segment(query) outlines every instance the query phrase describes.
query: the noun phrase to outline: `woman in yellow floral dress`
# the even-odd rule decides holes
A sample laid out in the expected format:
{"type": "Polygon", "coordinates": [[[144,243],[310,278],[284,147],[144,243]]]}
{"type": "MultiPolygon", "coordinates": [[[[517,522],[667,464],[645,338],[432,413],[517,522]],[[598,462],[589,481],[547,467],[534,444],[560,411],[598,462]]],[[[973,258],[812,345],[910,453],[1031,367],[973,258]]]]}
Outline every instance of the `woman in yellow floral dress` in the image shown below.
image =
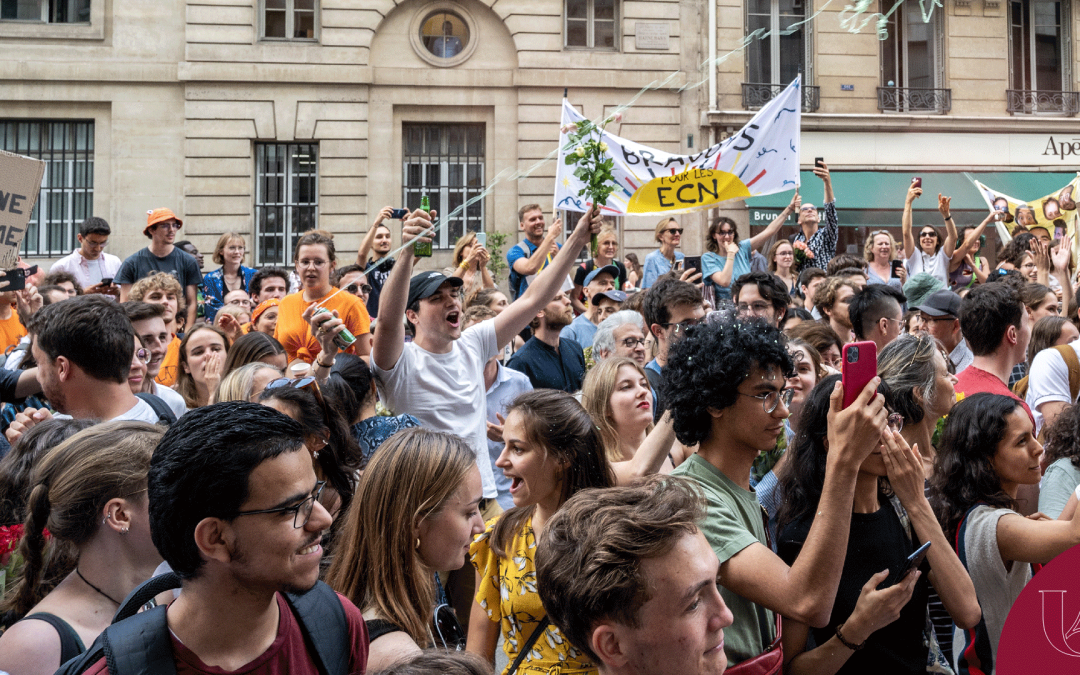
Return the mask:
{"type": "MultiPolygon", "coordinates": [[[[581,489],[611,487],[615,482],[602,448],[601,438],[590,416],[572,396],[561,391],[537,390],[519,396],[508,409],[503,430],[505,448],[495,463],[511,481],[510,490],[515,506],[487,524],[486,531],[475,540],[469,551],[477,571],[476,600],[471,611],[467,649],[493,662],[500,629],[509,663],[503,674],[508,675],[517,655],[546,615],[536,589],[535,544],[546,522],[570,496],[581,489]]],[[[595,666],[563,637],[555,625],[547,625],[519,666],[517,675],[570,675],[597,672],[595,666]]]]}

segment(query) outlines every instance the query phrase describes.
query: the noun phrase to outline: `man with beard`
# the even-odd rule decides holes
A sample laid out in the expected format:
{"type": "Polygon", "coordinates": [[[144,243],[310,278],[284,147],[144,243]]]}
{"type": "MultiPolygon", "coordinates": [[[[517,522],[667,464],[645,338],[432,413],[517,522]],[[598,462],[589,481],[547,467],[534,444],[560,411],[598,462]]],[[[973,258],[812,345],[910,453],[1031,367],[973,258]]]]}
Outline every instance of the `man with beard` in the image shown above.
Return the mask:
{"type": "Polygon", "coordinates": [[[182,593],[169,605],[141,612],[111,626],[80,660],[70,662],[64,673],[109,674],[109,661],[137,672],[221,673],[241,671],[250,675],[341,673],[365,672],[369,640],[362,614],[356,606],[318,580],[323,550],[320,542],[333,519],[319,500],[324,483],[316,478],[300,425],[272,408],[246,402],[226,402],[195,409],[171,427],[152,454],[147,480],[150,532],[155,548],[181,580],[182,593]]]}
{"type": "Polygon", "coordinates": [[[586,371],[582,345],[574,340],[560,337],[561,330],[574,320],[572,304],[565,290],[560,290],[557,295],[529,322],[534,334],[511,359],[506,366],[527,375],[533,387],[561,390],[572,394],[580,389],[586,371]]]}
{"type": "MultiPolygon", "coordinates": [[[[152,406],[132,393],[128,381],[136,334],[123,308],[106,296],[95,294],[80,296],[44,307],[32,316],[27,330],[33,337],[31,352],[38,365],[37,375],[46,398],[62,419],[131,420],[158,423],[159,416],[152,406]]],[[[5,433],[11,443],[36,424],[53,417],[48,410],[28,408],[18,414],[5,433]]]]}

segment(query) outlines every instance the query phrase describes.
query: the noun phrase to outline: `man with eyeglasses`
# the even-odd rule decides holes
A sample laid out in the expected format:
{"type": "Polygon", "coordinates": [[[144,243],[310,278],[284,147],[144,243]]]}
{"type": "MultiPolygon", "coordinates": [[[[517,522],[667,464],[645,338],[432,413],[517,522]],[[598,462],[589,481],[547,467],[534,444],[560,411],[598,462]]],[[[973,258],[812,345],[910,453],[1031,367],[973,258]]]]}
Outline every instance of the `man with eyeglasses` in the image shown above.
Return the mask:
{"type": "Polygon", "coordinates": [[[136,281],[157,272],[165,272],[175,277],[183,288],[186,301],[186,326],[190,328],[195,325],[198,310],[197,291],[202,279],[198,264],[193,256],[177,248],[174,244],[177,231],[182,227],[183,222],[169,208],[157,208],[147,212],[147,225],[144,229],[144,235],[152,240],[150,245],[129,256],[120,267],[115,278],[121,289],[120,298],[122,302],[127,300],[131,287],[136,281]]]}
{"type": "Polygon", "coordinates": [[[785,390],[786,378],[794,369],[780,329],[763,321],[727,320],[702,324],[671,349],[664,375],[666,395],[677,439],[687,447],[697,445],[697,451],[672,472],[697,482],[705,496],[707,515],[699,526],[719,560],[720,594],[734,616],[734,623],[725,630],[724,650],[731,666],[755,657],[774,640],[775,613],[818,627],[828,625],[839,585],[850,528],[855,485],[862,463],[878,446],[888,421],[883,397],[875,395],[880,378],[873,378],[850,407],[842,409],[843,391],[839,382],[833,391],[828,422],[828,454],[824,485],[815,519],[798,558],[789,566],[770,549],[763,511],[749,483],[751,468],[760,452],[773,449],[789,414],[790,390],[785,390]]]}
{"type": "Polygon", "coordinates": [[[332,285],[345,291],[361,299],[366,304],[372,291],[372,287],[369,283],[363,267],[357,264],[353,264],[344,267],[336,271],[332,280],[332,285]]]}
{"type": "Polygon", "coordinates": [[[812,172],[824,182],[824,204],[820,212],[813,203],[801,203],[798,214],[799,231],[789,239],[792,243],[803,242],[815,257],[805,259],[799,266],[799,272],[809,267],[825,268],[836,252],[838,237],[838,219],[830,173],[827,165],[823,162],[815,165],[812,172]],[[824,225],[821,226],[822,214],[824,218],[824,225]]]}
{"type": "MultiPolygon", "coordinates": [[[[33,315],[27,328],[33,339],[31,353],[38,365],[37,376],[45,396],[60,419],[132,420],[158,423],[162,418],[148,402],[137,397],[131,392],[128,381],[137,336],[123,308],[111,299],[95,294],[80,296],[44,307],[33,315]]],[[[35,425],[55,416],[45,409],[27,408],[18,414],[5,433],[11,443],[35,425]]]]}
{"type": "Polygon", "coordinates": [[[848,314],[856,339],[862,341],[874,341],[879,355],[884,347],[900,335],[903,323],[902,303],[906,302],[906,298],[901,291],[892,286],[881,284],[874,284],[866,287],[852,297],[848,304],[848,314]]]}
{"type": "Polygon", "coordinates": [[[646,364],[644,321],[641,314],[632,310],[620,310],[602,321],[598,327],[592,343],[592,355],[596,363],[612,356],[630,358],[644,368],[646,364]]]}
{"type": "Polygon", "coordinates": [[[778,277],[766,272],[751,272],[738,278],[732,286],[732,298],[736,305],[739,317],[761,318],[774,325],[779,325],[787,310],[790,300],[790,296],[785,284],[778,277]]]}
{"type": "MultiPolygon", "coordinates": [[[[323,483],[316,478],[300,424],[271,408],[246,402],[225,402],[199,408],[185,415],[162,438],[151,458],[147,482],[151,538],[170,569],[181,578],[181,592],[167,608],[161,606],[136,614],[106,630],[115,660],[141,672],[205,672],[208,667],[220,672],[242,671],[254,675],[289,672],[293,675],[315,675],[324,671],[316,664],[327,661],[328,672],[362,673],[366,670],[369,640],[363,616],[354,604],[318,580],[323,538],[333,519],[320,500],[323,483]],[[140,636],[138,640],[117,638],[124,631],[140,636]],[[170,659],[167,666],[151,659],[170,659]]],[[[77,672],[99,675],[110,671],[100,649],[91,651],[77,672]]]]}
{"type": "Polygon", "coordinates": [[[102,279],[112,279],[117,275],[122,263],[118,257],[104,252],[112,230],[106,220],[98,217],[89,217],[80,224],[76,237],[80,247],[52,265],[49,272],[64,271],[72,274],[86,293],[106,293],[110,295],[119,295],[119,288],[114,284],[102,285],[102,279]]]}
{"type": "Polygon", "coordinates": [[[168,405],[177,419],[187,411],[185,399],[175,390],[155,381],[159,373],[172,338],[163,318],[166,311],[165,305],[130,301],[120,305],[129,319],[141,345],[150,353],[147,365],[146,379],[150,383],[147,391],[161,399],[168,405]]]}
{"type": "Polygon", "coordinates": [[[957,376],[973,362],[974,357],[964,338],[959,318],[962,302],[960,296],[950,290],[940,290],[931,294],[918,306],[914,308],[919,314],[926,332],[938,340],[949,354],[949,358],[955,369],[957,376]]]}
{"type": "MultiPolygon", "coordinates": [[[[657,347],[655,358],[644,367],[652,389],[656,392],[661,392],[662,373],[668,359],[668,353],[671,345],[684,337],[688,328],[700,322],[705,316],[701,291],[694,285],[684,281],[669,279],[662,279],[649,290],[642,308],[646,325],[656,341],[657,347]]],[[[664,400],[661,393],[654,409],[654,419],[659,420],[665,408],[664,400]]]]}

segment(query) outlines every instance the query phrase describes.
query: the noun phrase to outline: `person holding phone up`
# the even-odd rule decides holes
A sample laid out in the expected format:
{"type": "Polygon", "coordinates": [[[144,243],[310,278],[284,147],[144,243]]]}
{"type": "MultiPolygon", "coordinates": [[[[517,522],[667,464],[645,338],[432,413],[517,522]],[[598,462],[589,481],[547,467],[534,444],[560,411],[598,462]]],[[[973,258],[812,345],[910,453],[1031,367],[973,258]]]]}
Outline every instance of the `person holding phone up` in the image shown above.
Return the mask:
{"type": "Polygon", "coordinates": [[[951,215],[951,197],[938,195],[938,209],[945,222],[947,235],[943,240],[937,229],[929,225],[921,226],[917,242],[913,234],[912,215],[913,202],[922,195],[921,178],[914,178],[908,189],[902,219],[902,229],[907,272],[910,277],[925,271],[938,279],[944,284],[948,285],[948,266],[954,251],[957,235],[955,224],[951,215]]]}
{"type": "Polygon", "coordinates": [[[490,254],[486,247],[486,232],[476,233],[470,231],[456,241],[453,258],[453,267],[444,269],[443,273],[448,277],[453,276],[463,280],[463,293],[466,298],[476,291],[483,288],[496,288],[495,283],[487,266],[490,259],[490,254]],[[482,234],[484,241],[480,241],[482,234]]]}

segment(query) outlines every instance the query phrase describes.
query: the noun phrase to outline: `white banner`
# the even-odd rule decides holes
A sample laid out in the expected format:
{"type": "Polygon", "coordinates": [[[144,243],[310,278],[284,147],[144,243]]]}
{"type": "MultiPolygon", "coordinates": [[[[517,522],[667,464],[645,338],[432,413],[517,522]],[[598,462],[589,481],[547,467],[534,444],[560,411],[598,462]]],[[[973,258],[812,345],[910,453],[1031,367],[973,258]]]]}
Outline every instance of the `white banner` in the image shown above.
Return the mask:
{"type": "MultiPolygon", "coordinates": [[[[780,192],[797,188],[800,183],[801,75],[756,114],[740,131],[721,143],[692,155],[678,155],[647,147],[604,131],[600,140],[608,145],[607,155],[614,162],[613,175],[617,187],[601,210],[608,215],[666,215],[706,209],[725,201],[780,192]]],[[[555,208],[584,212],[592,205],[583,195],[585,185],[574,176],[575,166],[565,164],[565,156],[575,151],[566,133],[560,133],[560,153],[556,178],[555,208]]],[[[584,118],[564,98],[561,128],[582,122],[584,118]]]]}

